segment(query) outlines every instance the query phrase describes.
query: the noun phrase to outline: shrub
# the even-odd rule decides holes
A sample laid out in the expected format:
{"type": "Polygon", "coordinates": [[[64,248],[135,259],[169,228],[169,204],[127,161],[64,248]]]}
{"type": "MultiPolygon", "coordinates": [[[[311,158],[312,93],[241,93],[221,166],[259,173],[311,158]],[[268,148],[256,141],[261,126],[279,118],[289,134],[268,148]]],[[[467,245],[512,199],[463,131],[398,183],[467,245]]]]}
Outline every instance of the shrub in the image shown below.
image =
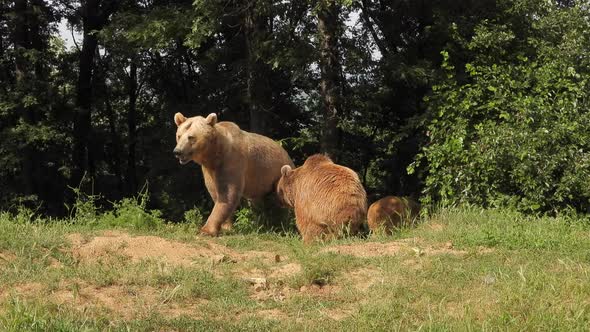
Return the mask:
{"type": "Polygon", "coordinates": [[[443,52],[443,68],[447,77],[442,83],[434,86],[432,94],[427,100],[433,118],[428,128],[431,141],[423,150],[422,156],[428,163],[428,174],[426,180],[426,203],[438,202],[453,204],[464,202],[490,206],[512,206],[526,212],[544,212],[572,207],[579,211],[590,210],[590,136],[587,131],[590,126],[590,64],[587,57],[580,57],[590,51],[590,27],[589,14],[581,7],[562,9],[549,2],[540,7],[524,8],[522,3],[507,7],[507,17],[520,17],[524,29],[507,19],[507,23],[484,21],[475,28],[473,39],[460,41],[469,49],[470,58],[463,71],[456,71],[451,62],[451,54],[443,52]]]}
{"type": "Polygon", "coordinates": [[[163,225],[164,221],[161,217],[161,212],[157,210],[147,210],[148,194],[147,188],[139,193],[137,197],[133,198],[126,198],[118,202],[114,203],[114,210],[104,214],[101,219],[101,223],[107,226],[122,227],[130,227],[136,229],[156,229],[163,225]]]}

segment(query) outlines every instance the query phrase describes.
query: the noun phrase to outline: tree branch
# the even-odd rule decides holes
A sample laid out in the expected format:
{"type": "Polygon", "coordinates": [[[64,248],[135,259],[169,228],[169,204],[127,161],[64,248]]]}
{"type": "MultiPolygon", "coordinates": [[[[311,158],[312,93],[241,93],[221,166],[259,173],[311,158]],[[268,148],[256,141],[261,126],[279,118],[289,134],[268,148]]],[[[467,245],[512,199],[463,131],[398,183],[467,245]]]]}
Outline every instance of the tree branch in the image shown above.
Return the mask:
{"type": "Polygon", "coordinates": [[[367,4],[367,0],[361,0],[361,16],[367,28],[371,34],[378,48],[383,57],[390,53],[386,46],[383,42],[379,37],[379,36],[374,28],[369,11],[368,5],[367,4]]]}
{"type": "Polygon", "coordinates": [[[77,42],[76,41],[73,30],[73,25],[70,25],[70,30],[72,39],[75,46],[78,52],[81,52],[81,50],[77,42]]]}

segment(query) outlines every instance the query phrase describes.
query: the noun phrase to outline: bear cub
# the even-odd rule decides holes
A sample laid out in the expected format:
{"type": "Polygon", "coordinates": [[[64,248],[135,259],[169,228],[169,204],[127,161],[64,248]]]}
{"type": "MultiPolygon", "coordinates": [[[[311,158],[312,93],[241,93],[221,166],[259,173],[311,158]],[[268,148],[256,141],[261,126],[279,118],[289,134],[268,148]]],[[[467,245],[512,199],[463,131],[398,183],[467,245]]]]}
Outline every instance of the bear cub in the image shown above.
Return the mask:
{"type": "Polygon", "coordinates": [[[419,214],[420,207],[418,203],[409,197],[387,196],[373,203],[369,208],[367,221],[369,228],[373,233],[382,232],[386,234],[392,234],[395,228],[413,223],[419,214]]]}

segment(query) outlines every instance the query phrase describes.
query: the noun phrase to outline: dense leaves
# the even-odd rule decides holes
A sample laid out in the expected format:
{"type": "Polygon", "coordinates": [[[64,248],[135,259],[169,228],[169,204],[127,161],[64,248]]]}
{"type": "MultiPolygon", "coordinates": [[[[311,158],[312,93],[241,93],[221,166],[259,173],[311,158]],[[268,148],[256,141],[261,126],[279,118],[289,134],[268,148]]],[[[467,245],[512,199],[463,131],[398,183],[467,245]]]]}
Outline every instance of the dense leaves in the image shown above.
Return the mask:
{"type": "Polygon", "coordinates": [[[589,90],[588,82],[590,71],[586,55],[589,49],[589,14],[583,7],[563,8],[545,3],[541,6],[534,2],[521,2],[506,7],[502,16],[494,22],[485,20],[476,26],[473,38],[463,41],[470,60],[463,68],[452,67],[453,53],[445,51],[443,67],[447,75],[444,80],[433,87],[433,95],[428,99],[434,119],[429,124],[431,143],[423,149],[430,170],[425,184],[429,199],[448,203],[469,202],[487,205],[512,205],[527,211],[549,211],[570,207],[584,211],[590,208],[590,192],[587,185],[590,181],[589,90]],[[529,17],[525,24],[521,21],[514,25],[517,17],[529,17]]]}

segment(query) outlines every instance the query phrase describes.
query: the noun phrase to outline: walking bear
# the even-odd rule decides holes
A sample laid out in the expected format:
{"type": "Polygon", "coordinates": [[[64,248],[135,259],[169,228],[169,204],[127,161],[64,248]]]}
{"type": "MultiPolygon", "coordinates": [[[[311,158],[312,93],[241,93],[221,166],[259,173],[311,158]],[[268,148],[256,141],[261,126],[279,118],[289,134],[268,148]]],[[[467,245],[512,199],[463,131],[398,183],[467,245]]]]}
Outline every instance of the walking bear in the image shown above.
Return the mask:
{"type": "Polygon", "coordinates": [[[231,218],[242,197],[255,201],[261,199],[267,194],[275,191],[276,184],[281,176],[280,167],[284,165],[294,166],[286,151],[276,142],[267,137],[241,130],[234,122],[217,122],[217,117],[215,113],[211,113],[206,117],[198,116],[187,118],[180,113],[175,113],[174,120],[177,126],[176,139],[177,144],[173,152],[181,164],[185,164],[191,161],[201,165],[207,190],[214,202],[214,207],[201,231],[203,235],[217,236],[223,223],[224,228],[231,226],[231,218]]]}

